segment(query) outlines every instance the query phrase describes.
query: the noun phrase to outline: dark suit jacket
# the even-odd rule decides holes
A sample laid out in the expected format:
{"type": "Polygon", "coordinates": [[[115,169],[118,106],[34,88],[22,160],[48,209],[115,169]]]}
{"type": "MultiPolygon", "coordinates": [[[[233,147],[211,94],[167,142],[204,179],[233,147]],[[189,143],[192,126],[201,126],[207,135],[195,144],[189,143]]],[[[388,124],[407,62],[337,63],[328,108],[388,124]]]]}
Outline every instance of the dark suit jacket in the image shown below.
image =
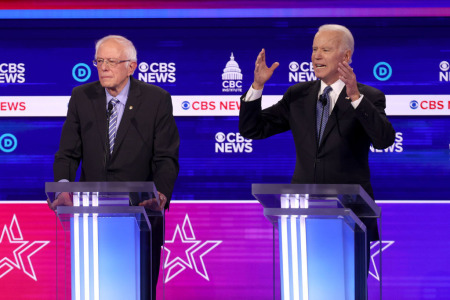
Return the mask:
{"type": "Polygon", "coordinates": [[[158,190],[168,197],[167,208],[179,169],[178,159],[179,137],[172,111],[171,97],[168,92],[156,86],[142,82],[130,77],[130,88],[126,105],[117,133],[114,150],[110,158],[108,152],[106,102],[105,89],[97,82],[90,83],[74,88],[69,103],[67,118],[64,123],[61,136],[60,147],[55,156],[54,167],[54,178],[56,182],[62,179],[75,180],[77,169],[81,161],[81,181],[154,181],[158,190]]]}
{"type": "MultiPolygon", "coordinates": [[[[288,130],[292,131],[296,148],[296,164],[292,183],[360,184],[373,199],[373,192],[370,181],[370,174],[368,158],[370,144],[379,150],[392,145],[395,139],[395,132],[385,113],[385,97],[382,92],[372,87],[358,83],[358,90],[365,96],[355,110],[350,101],[346,99],[346,88],[342,91],[329,118],[319,147],[317,146],[316,127],[316,105],[320,88],[320,80],[311,82],[299,83],[290,87],[279,102],[271,107],[261,111],[261,99],[248,102],[241,101],[239,128],[241,135],[251,139],[262,139],[288,130]]],[[[369,238],[375,239],[377,235],[376,225],[369,224],[369,238]]]]}

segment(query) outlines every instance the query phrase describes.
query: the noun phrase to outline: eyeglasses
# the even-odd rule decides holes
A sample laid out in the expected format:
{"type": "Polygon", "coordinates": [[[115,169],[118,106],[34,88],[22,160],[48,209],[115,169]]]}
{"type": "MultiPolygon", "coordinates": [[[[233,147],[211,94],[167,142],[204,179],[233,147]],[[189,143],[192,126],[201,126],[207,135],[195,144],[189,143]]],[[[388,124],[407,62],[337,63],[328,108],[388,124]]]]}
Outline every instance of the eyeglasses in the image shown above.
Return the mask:
{"type": "Polygon", "coordinates": [[[104,59],[100,58],[98,59],[94,59],[93,61],[93,65],[97,67],[101,67],[103,64],[104,63],[108,66],[112,67],[113,68],[117,66],[118,64],[131,61],[130,59],[126,60],[110,59],[104,59]]]}

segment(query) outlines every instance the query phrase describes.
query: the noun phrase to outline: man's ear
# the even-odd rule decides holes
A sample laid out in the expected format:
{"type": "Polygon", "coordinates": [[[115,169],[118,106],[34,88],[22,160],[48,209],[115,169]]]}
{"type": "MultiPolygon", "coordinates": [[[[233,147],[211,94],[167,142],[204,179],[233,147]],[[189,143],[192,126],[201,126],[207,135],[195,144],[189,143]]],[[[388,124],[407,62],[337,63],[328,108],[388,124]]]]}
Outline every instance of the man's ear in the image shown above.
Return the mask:
{"type": "Polygon", "coordinates": [[[352,62],[351,61],[351,50],[346,50],[344,56],[344,60],[348,63],[352,62]]]}
{"type": "Polygon", "coordinates": [[[137,62],[135,61],[131,61],[129,64],[129,71],[128,69],[129,76],[132,75],[137,67],[137,62]]]}

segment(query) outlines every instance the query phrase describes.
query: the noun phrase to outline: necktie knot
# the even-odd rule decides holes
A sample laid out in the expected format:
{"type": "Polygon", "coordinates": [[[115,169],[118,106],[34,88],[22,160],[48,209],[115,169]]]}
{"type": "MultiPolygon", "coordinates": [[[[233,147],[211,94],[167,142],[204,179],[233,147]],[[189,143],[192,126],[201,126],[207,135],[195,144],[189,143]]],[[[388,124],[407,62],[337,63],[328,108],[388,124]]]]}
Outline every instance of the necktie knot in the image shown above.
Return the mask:
{"type": "Polygon", "coordinates": [[[328,100],[329,96],[329,92],[332,90],[331,86],[326,86],[324,90],[323,91],[323,96],[324,94],[327,98],[328,100]]]}
{"type": "Polygon", "coordinates": [[[114,108],[120,101],[118,99],[114,98],[113,97],[110,101],[110,102],[113,106],[114,108]]]}

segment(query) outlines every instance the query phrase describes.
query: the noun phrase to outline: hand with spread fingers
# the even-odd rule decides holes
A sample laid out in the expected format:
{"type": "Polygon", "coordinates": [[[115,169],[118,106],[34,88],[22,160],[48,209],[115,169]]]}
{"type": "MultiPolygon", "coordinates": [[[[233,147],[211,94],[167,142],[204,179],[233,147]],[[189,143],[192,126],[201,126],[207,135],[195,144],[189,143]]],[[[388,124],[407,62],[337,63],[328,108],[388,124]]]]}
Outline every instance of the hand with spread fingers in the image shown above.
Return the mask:
{"type": "Polygon", "coordinates": [[[47,199],[47,202],[50,208],[55,211],[58,205],[59,206],[73,206],[73,202],[72,193],[64,192],[63,192],[58,195],[58,196],[51,204],[50,199],[47,199]]]}
{"type": "Polygon", "coordinates": [[[345,83],[347,96],[352,100],[350,101],[355,101],[359,99],[360,97],[360,93],[358,89],[357,84],[356,76],[349,64],[346,61],[342,61],[344,62],[338,64],[338,66],[339,78],[345,83]]]}
{"type": "Polygon", "coordinates": [[[262,49],[262,50],[259,54],[255,63],[254,80],[252,87],[257,90],[261,90],[264,86],[265,82],[266,82],[270,79],[273,74],[274,70],[279,66],[278,62],[273,63],[271,67],[269,69],[266,63],[265,53],[265,49],[262,49]]]}
{"type": "Polygon", "coordinates": [[[167,201],[167,197],[163,194],[159,192],[158,193],[160,201],[160,202],[159,206],[156,198],[154,198],[142,201],[144,202],[139,203],[139,206],[143,206],[148,209],[155,211],[163,211],[167,201]]]}

